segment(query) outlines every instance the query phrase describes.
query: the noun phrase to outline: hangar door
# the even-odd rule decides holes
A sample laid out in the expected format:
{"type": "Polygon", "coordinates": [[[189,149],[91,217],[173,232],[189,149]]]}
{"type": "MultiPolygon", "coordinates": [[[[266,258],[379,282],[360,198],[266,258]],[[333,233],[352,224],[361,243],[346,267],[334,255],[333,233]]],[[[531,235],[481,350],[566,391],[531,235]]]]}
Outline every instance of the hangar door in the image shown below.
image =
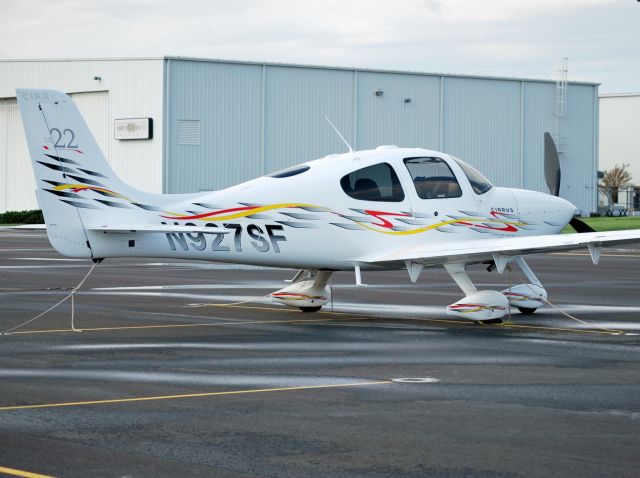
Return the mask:
{"type": "MultiPolygon", "coordinates": [[[[0,212],[28,210],[38,208],[35,196],[35,190],[36,186],[30,162],[26,141],[17,103],[15,98],[0,99],[0,212]]],[[[99,92],[78,93],[70,95],[78,107],[93,133],[96,140],[108,158],[111,141],[111,124],[108,91],[99,92]]]]}
{"type": "Polygon", "coordinates": [[[27,149],[26,141],[17,103],[15,98],[0,100],[0,212],[31,209],[37,209],[35,197],[35,183],[27,149]]]}

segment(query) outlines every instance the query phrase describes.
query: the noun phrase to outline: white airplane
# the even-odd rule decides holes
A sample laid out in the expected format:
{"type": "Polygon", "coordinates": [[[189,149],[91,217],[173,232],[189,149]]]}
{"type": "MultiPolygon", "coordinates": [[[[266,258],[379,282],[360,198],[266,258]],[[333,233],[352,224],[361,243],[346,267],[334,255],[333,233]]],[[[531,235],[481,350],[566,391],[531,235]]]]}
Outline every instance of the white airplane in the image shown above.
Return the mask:
{"type": "Polygon", "coordinates": [[[327,282],[334,271],[355,270],[356,282],[361,285],[361,270],[407,269],[410,280],[416,282],[424,267],[444,267],[466,296],[446,309],[448,314],[477,321],[496,322],[508,312],[510,304],[525,314],[533,312],[545,302],[547,293],[522,256],[588,247],[593,262],[597,264],[602,246],[640,242],[640,231],[586,232],[591,228],[573,217],[577,207],[558,197],[560,174],[558,158],[551,137],[546,133],[545,177],[555,196],[534,191],[495,187],[470,165],[452,155],[426,149],[383,146],[370,150],[334,154],[218,191],[193,194],[151,194],[134,189],[120,180],[109,166],[76,106],[67,95],[59,91],[18,89],[17,96],[37,184],[37,200],[44,214],[48,237],[55,250],[66,256],[99,260],[114,257],[157,257],[200,260],[299,269],[289,285],[271,294],[272,300],[307,312],[318,311],[328,300],[327,282]],[[467,264],[486,263],[501,273],[512,263],[518,265],[529,282],[501,291],[477,290],[465,271],[467,264]],[[558,234],[569,222],[582,234],[558,234]]]}

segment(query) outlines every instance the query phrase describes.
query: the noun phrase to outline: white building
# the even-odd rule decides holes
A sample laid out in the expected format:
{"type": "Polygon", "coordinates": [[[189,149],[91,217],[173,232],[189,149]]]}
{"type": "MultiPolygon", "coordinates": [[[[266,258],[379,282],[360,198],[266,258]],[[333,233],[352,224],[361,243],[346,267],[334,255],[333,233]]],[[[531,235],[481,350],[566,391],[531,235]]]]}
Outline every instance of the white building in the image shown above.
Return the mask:
{"type": "MultiPolygon", "coordinates": [[[[623,189],[617,197],[617,203],[636,210],[640,209],[640,168],[640,93],[623,93],[619,94],[600,94],[599,155],[599,171],[611,170],[614,166],[626,164],[630,165],[628,169],[632,176],[632,187],[623,189]]],[[[606,203],[606,198],[601,194],[600,203],[606,203]]]]}
{"type": "MultiPolygon", "coordinates": [[[[454,154],[476,166],[497,185],[546,191],[543,170],[543,132],[553,132],[557,122],[558,88],[554,81],[404,72],[163,57],[159,58],[63,60],[0,60],[0,211],[36,208],[33,179],[15,97],[15,88],[50,88],[65,91],[75,99],[112,166],[124,181],[149,192],[183,192],[218,189],[295,164],[345,150],[343,144],[323,118],[328,115],[355,149],[368,149],[384,144],[424,147],[454,154]],[[115,140],[115,119],[153,118],[152,139],[115,140]]],[[[565,97],[563,135],[559,142],[563,181],[560,195],[574,203],[585,214],[597,209],[596,185],[598,105],[597,84],[569,82],[565,97]]]]}
{"type": "Polygon", "coordinates": [[[599,150],[599,170],[608,170],[618,165],[629,164],[634,184],[640,186],[640,93],[625,93],[621,94],[600,94],[600,118],[599,133],[600,137],[599,150]]]}

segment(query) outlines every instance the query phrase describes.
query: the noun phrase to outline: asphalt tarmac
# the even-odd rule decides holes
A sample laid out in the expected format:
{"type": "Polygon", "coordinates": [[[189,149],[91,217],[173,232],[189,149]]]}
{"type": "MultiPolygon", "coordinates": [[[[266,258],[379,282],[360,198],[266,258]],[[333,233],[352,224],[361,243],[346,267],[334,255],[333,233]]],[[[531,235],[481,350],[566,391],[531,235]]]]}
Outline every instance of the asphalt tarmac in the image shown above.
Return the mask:
{"type": "MultiPolygon", "coordinates": [[[[383,477],[638,476],[640,467],[640,335],[640,248],[628,247],[604,252],[598,267],[592,264],[587,252],[539,256],[527,260],[547,289],[551,302],[586,323],[577,322],[548,306],[529,317],[514,312],[508,324],[484,326],[447,318],[444,307],[463,296],[446,273],[439,270],[425,270],[417,284],[410,284],[406,271],[362,274],[367,287],[355,287],[352,273],[336,273],[332,282],[333,302],[319,313],[306,314],[269,303],[265,296],[294,275],[292,271],[225,267],[206,263],[146,259],[108,260],[98,266],[75,297],[75,332],[70,330],[70,303],[65,303],[43,317],[0,339],[0,476],[125,477],[172,476],[303,477],[352,476],[383,477]],[[408,378],[436,379],[418,383],[394,380],[408,378]]],[[[43,232],[0,230],[0,330],[6,330],[32,318],[62,299],[91,268],[87,261],[65,259],[52,250],[43,232]]],[[[516,274],[496,274],[474,266],[471,276],[479,287],[499,290],[520,282],[516,274]]]]}

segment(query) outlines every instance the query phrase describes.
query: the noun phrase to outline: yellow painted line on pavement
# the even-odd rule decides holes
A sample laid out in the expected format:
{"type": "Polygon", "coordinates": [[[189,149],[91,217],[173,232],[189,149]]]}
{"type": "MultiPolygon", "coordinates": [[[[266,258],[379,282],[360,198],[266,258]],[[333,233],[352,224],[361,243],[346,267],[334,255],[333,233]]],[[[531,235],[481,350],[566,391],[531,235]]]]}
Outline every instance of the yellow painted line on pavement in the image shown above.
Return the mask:
{"type": "Polygon", "coordinates": [[[230,304],[229,305],[223,304],[208,304],[204,303],[198,306],[201,308],[210,307],[231,308],[248,309],[263,310],[283,312],[290,313],[303,313],[299,310],[296,310],[292,308],[259,306],[236,305],[230,304]]]}
{"type": "MultiPolygon", "coordinates": [[[[355,316],[347,312],[339,312],[323,311],[316,314],[322,314],[324,318],[313,319],[267,320],[247,321],[237,320],[229,322],[174,324],[143,325],[129,326],[97,327],[79,328],[84,332],[97,332],[131,330],[160,329],[206,327],[213,327],[235,325],[241,326],[246,325],[252,325],[324,323],[332,322],[341,317],[348,317],[348,320],[355,321],[378,320],[404,320],[400,317],[389,317],[357,314],[355,316]],[[336,316],[336,319],[326,316],[336,316]]],[[[565,332],[574,333],[593,334],[616,335],[609,332],[601,330],[515,324],[502,322],[502,324],[479,324],[488,329],[495,328],[507,328],[528,329],[538,331],[565,332]]],[[[433,319],[408,317],[407,320],[440,324],[448,324],[464,326],[478,326],[477,322],[451,319],[433,319]]],[[[71,333],[73,329],[44,329],[13,332],[7,335],[18,335],[64,333],[71,333]]],[[[216,307],[251,309],[260,310],[281,311],[301,313],[295,310],[276,308],[236,305],[227,306],[216,304],[216,307]]]]}
{"type": "Polygon", "coordinates": [[[61,407],[84,406],[110,404],[178,399],[197,398],[218,396],[241,395],[263,393],[326,389],[389,384],[394,383],[388,380],[382,380],[378,381],[359,382],[349,383],[301,386],[270,388],[212,392],[158,396],[134,397],[130,398],[86,401],[52,403],[44,404],[6,406],[0,406],[0,411],[20,410],[61,407]]]}
{"type": "Polygon", "coordinates": [[[29,478],[53,478],[52,476],[29,472],[0,466],[0,473],[9,475],[14,476],[29,478]]]}
{"type": "Polygon", "coordinates": [[[615,333],[603,330],[583,329],[557,327],[530,325],[524,325],[505,322],[501,324],[479,324],[479,323],[447,319],[429,319],[413,318],[409,320],[439,323],[444,323],[475,327],[480,326],[487,329],[498,328],[508,328],[529,329],[539,331],[566,332],[575,333],[597,334],[612,335],[620,335],[615,333]]]}
{"type": "Polygon", "coordinates": [[[578,333],[589,334],[612,335],[620,335],[620,334],[604,330],[582,329],[577,329],[557,327],[526,325],[504,323],[496,325],[499,327],[526,329],[548,331],[578,333]]]}
{"type": "MultiPolygon", "coordinates": [[[[149,325],[129,326],[95,327],[79,328],[80,331],[94,332],[139,329],[153,329],[176,328],[209,327],[236,325],[242,326],[243,325],[276,324],[299,323],[312,323],[327,322],[333,320],[329,318],[323,318],[321,319],[303,319],[281,320],[236,321],[228,322],[202,323],[178,324],[167,324],[149,325]]],[[[16,335],[21,334],[25,335],[32,334],[63,333],[73,332],[73,329],[46,329],[42,330],[17,331],[6,335],[16,335]]],[[[365,320],[380,317],[362,317],[352,317],[351,320],[365,320]]],[[[245,307],[249,309],[254,307],[245,307]]]]}

